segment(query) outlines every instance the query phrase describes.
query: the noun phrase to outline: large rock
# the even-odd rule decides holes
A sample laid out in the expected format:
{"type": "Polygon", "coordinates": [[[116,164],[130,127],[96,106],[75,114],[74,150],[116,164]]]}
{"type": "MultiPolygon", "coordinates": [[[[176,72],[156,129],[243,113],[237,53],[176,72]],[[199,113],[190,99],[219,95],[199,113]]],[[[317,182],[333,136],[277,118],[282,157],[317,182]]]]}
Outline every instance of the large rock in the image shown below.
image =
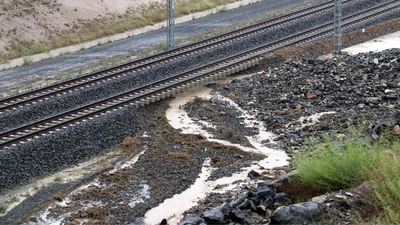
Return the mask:
{"type": "Polygon", "coordinates": [[[246,199],[245,200],[242,204],[241,204],[237,206],[237,208],[242,209],[249,209],[255,211],[257,210],[256,206],[252,200],[246,199]]]}
{"type": "Polygon", "coordinates": [[[304,202],[306,203],[301,203],[288,206],[279,207],[273,214],[270,219],[271,219],[271,224],[312,224],[316,221],[322,218],[326,212],[325,208],[322,204],[315,202],[304,202]]]}
{"type": "Polygon", "coordinates": [[[179,225],[198,225],[205,224],[205,220],[203,218],[199,217],[192,217],[192,218],[184,220],[179,223],[179,225]]]}
{"type": "Polygon", "coordinates": [[[386,118],[384,119],[380,119],[375,122],[375,126],[372,131],[372,138],[374,139],[378,139],[380,135],[385,128],[393,128],[396,124],[397,126],[397,120],[394,118],[386,118]]]}
{"type": "Polygon", "coordinates": [[[274,190],[273,191],[270,187],[266,186],[263,186],[261,187],[257,190],[256,195],[259,198],[261,198],[265,200],[266,199],[271,198],[275,195],[274,190]]]}
{"type": "Polygon", "coordinates": [[[236,220],[237,221],[241,221],[246,217],[251,215],[251,209],[245,209],[243,210],[239,209],[236,209],[232,210],[232,216],[231,214],[232,219],[236,220]]]}
{"type": "Polygon", "coordinates": [[[236,207],[244,202],[246,198],[245,197],[243,194],[240,194],[236,199],[232,200],[230,204],[232,207],[236,207]]]}
{"type": "Polygon", "coordinates": [[[291,201],[291,197],[288,195],[284,193],[277,193],[273,198],[274,203],[272,203],[276,206],[281,206],[286,205],[291,201]]]}
{"type": "Polygon", "coordinates": [[[227,203],[225,203],[221,206],[205,212],[200,216],[206,221],[207,224],[226,224],[229,217],[230,210],[233,208],[227,203]]]}

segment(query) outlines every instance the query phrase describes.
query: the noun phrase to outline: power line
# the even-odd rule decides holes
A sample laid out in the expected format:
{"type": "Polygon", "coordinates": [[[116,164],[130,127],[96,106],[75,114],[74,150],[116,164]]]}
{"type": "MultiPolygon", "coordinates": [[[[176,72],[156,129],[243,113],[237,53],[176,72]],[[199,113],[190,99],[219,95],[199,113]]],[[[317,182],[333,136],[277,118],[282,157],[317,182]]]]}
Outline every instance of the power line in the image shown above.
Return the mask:
{"type": "Polygon", "coordinates": [[[68,0],[61,2],[57,3],[53,3],[49,4],[36,6],[32,7],[17,9],[16,10],[4,11],[0,12],[0,14],[6,14],[14,12],[21,11],[25,10],[38,8],[50,6],[54,5],[58,5],[63,3],[75,1],[76,0],[68,0]]]}

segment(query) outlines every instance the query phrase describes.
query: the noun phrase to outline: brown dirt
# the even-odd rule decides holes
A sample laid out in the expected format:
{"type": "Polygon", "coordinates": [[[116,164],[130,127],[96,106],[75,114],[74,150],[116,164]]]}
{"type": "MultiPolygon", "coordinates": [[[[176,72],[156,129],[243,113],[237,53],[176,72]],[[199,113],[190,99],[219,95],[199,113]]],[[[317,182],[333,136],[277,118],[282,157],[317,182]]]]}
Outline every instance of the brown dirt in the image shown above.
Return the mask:
{"type": "Polygon", "coordinates": [[[317,190],[311,187],[299,184],[295,182],[291,182],[287,179],[284,179],[281,183],[281,184],[277,189],[278,192],[282,192],[288,194],[288,195],[293,197],[295,202],[302,202],[306,201],[311,198],[317,196],[322,195],[326,192],[325,191],[317,190]]]}
{"type": "Polygon", "coordinates": [[[86,225],[94,225],[111,224],[110,222],[106,222],[106,219],[109,214],[109,212],[105,209],[101,207],[92,207],[94,208],[89,208],[85,210],[80,210],[79,212],[72,214],[64,220],[70,224],[80,224],[80,221],[84,219],[89,221],[84,222],[83,224],[86,225]]]}
{"type": "MultiPolygon", "coordinates": [[[[26,10],[17,11],[4,14],[0,14],[0,19],[2,22],[0,44],[0,54],[5,51],[5,47],[15,41],[22,40],[34,40],[36,41],[49,39],[50,35],[66,29],[77,29],[84,21],[105,18],[113,18],[119,15],[125,14],[127,10],[137,10],[143,5],[147,5],[151,2],[165,2],[162,0],[118,0],[118,4],[110,0],[93,0],[89,1],[75,0],[64,0],[59,2],[63,4],[52,5],[26,10]]],[[[44,0],[37,1],[27,0],[5,0],[0,2],[0,12],[40,6],[41,5],[48,5],[56,1],[44,0]]]]}

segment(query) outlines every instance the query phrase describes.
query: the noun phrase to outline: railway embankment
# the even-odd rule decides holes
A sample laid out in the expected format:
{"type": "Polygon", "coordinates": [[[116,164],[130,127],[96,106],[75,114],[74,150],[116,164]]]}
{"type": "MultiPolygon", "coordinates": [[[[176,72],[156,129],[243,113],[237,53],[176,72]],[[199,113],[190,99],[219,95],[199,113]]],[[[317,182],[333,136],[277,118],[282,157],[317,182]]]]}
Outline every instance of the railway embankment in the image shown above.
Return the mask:
{"type": "MultiPolygon", "coordinates": [[[[142,217],[149,208],[154,207],[165,199],[183,191],[193,183],[206,159],[212,157],[212,165],[219,168],[210,179],[218,179],[251,164],[259,155],[246,153],[240,150],[202,142],[203,136],[181,135],[169,127],[166,120],[156,112],[162,112],[167,107],[164,100],[160,105],[151,105],[140,109],[126,108],[114,114],[109,114],[86,123],[81,123],[58,133],[50,135],[22,144],[28,151],[2,151],[5,161],[0,165],[5,165],[3,176],[19,178],[18,182],[7,182],[10,186],[29,178],[31,173],[36,175],[43,174],[43,168],[53,172],[55,167],[63,166],[67,163],[75,163],[119,143],[124,137],[137,134],[142,135],[144,131],[151,133],[151,137],[137,140],[149,150],[149,155],[145,154],[132,169],[127,169],[121,173],[105,175],[100,179],[102,192],[94,187],[87,194],[74,198],[74,201],[100,199],[110,205],[98,209],[104,221],[109,220],[108,215],[118,215],[117,221],[132,221],[142,217]],[[138,191],[144,188],[142,181],[146,181],[152,187],[149,201],[133,204],[137,210],[132,218],[131,206],[123,206],[118,203],[129,196],[129,191],[138,191]],[[8,163],[14,162],[18,165],[26,158],[32,162],[25,167],[9,166],[8,163]],[[199,151],[200,149],[214,149],[210,152],[199,151]],[[134,185],[130,181],[138,181],[134,185]]],[[[307,47],[288,48],[280,51],[280,55],[288,55],[292,51],[299,55],[299,60],[278,65],[263,65],[245,72],[258,72],[256,76],[221,85],[211,85],[215,92],[234,101],[250,115],[258,112],[255,116],[267,124],[265,128],[279,135],[271,141],[276,141],[289,153],[297,150],[307,142],[306,137],[313,134],[319,135],[321,131],[328,131],[337,126],[345,128],[345,121],[360,121],[359,114],[365,114],[370,124],[380,117],[386,118],[394,116],[392,111],[398,109],[398,65],[398,50],[392,50],[382,53],[366,54],[355,57],[345,56],[335,60],[318,60],[311,57],[331,49],[324,41],[307,47]],[[297,119],[326,111],[331,108],[335,113],[321,117],[316,125],[309,119],[299,122],[297,119]]],[[[217,108],[224,105],[216,102],[206,103],[203,111],[195,112],[193,107],[188,107],[188,112],[195,113],[194,119],[198,121],[211,122],[219,124],[223,121],[231,121],[231,125],[225,124],[216,134],[244,145],[248,144],[243,137],[235,135],[235,127],[240,126],[243,118],[237,118],[237,109],[217,108]],[[207,121],[217,115],[224,120],[207,121]],[[208,111],[213,116],[200,114],[208,111]],[[232,112],[225,116],[224,111],[232,112]]],[[[81,214],[75,214],[67,219],[72,221],[87,218],[81,214]]],[[[66,212],[58,208],[52,215],[56,217],[66,212]]],[[[363,39],[377,34],[369,33],[359,36],[363,39]]],[[[393,28],[382,26],[384,33],[393,28]]],[[[242,130],[248,134],[256,131],[242,130]]],[[[272,140],[264,140],[266,145],[272,140]]],[[[62,196],[61,201],[67,200],[62,196]]],[[[9,149],[21,148],[17,146],[9,149]]],[[[81,210],[77,207],[72,210],[81,210]]]]}

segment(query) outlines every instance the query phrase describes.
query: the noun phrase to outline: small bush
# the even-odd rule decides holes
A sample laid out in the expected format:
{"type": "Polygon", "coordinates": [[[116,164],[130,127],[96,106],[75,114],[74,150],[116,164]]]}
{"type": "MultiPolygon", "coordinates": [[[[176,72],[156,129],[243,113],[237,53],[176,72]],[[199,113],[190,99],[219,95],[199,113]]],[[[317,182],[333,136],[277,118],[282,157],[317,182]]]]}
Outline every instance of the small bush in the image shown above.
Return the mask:
{"type": "Polygon", "coordinates": [[[167,43],[165,42],[160,43],[157,47],[157,51],[163,51],[167,49],[167,43]]]}
{"type": "Polygon", "coordinates": [[[30,57],[23,57],[23,65],[28,65],[33,64],[33,59],[30,57]]]}
{"type": "Polygon", "coordinates": [[[394,142],[390,147],[386,148],[387,150],[380,154],[375,166],[372,170],[368,170],[367,173],[368,179],[372,181],[374,185],[377,203],[381,206],[384,212],[382,216],[377,219],[379,224],[400,224],[400,156],[400,147],[399,142],[394,142]]]}
{"type": "Polygon", "coordinates": [[[308,154],[297,155],[294,159],[294,166],[299,170],[299,180],[301,180],[302,184],[310,186],[317,189],[332,190],[336,190],[350,187],[354,185],[360,184],[367,179],[363,169],[367,168],[372,169],[376,160],[374,156],[377,152],[376,146],[369,145],[368,141],[361,137],[346,137],[343,139],[336,139],[332,140],[327,134],[325,134],[322,141],[311,147],[308,154]]]}
{"type": "Polygon", "coordinates": [[[20,201],[20,200],[17,196],[13,196],[10,200],[10,203],[15,203],[20,201]]]}
{"type": "Polygon", "coordinates": [[[0,213],[3,214],[6,212],[7,208],[4,206],[0,206],[0,213]]]}
{"type": "Polygon", "coordinates": [[[319,190],[334,190],[355,187],[365,181],[372,181],[373,185],[370,190],[365,190],[372,193],[370,204],[375,205],[382,209],[382,213],[375,219],[376,224],[400,224],[400,183],[400,145],[398,137],[390,136],[388,132],[385,134],[381,134],[378,140],[373,141],[363,136],[353,134],[341,139],[333,139],[325,134],[322,140],[316,142],[309,148],[307,153],[299,154],[294,158],[294,166],[298,168],[298,178],[294,182],[310,186],[319,190]]]}

